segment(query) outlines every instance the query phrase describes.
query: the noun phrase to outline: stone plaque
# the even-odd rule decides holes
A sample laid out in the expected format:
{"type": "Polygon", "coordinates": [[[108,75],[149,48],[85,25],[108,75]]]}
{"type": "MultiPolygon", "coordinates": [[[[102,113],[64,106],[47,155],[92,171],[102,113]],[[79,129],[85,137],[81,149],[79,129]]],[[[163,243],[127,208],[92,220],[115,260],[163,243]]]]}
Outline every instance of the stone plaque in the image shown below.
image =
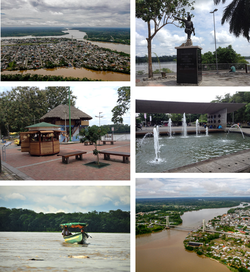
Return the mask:
{"type": "Polygon", "coordinates": [[[196,46],[191,46],[185,47],[177,47],[177,83],[183,83],[198,84],[202,79],[202,75],[201,54],[201,48],[196,46]]]}

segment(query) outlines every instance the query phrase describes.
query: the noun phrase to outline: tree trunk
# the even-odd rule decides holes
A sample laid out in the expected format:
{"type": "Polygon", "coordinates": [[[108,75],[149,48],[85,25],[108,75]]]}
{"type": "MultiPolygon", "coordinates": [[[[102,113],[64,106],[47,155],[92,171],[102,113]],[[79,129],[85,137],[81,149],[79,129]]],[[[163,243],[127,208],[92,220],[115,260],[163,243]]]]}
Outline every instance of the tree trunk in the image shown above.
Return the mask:
{"type": "Polygon", "coordinates": [[[147,40],[148,46],[147,45],[148,49],[148,77],[151,78],[153,77],[152,64],[151,48],[152,37],[151,36],[150,21],[148,23],[148,36],[147,40]]]}
{"type": "MultiPolygon", "coordinates": [[[[97,163],[99,166],[99,153],[97,153],[97,163]]],[[[97,141],[95,144],[95,148],[97,151],[97,141]]]]}

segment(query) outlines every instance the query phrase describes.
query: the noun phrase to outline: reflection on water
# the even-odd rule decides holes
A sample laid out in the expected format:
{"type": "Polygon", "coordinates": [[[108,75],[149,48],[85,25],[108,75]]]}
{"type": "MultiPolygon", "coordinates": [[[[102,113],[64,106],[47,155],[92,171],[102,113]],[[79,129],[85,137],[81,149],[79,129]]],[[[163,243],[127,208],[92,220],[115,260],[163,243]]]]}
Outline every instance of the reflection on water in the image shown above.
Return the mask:
{"type": "Polygon", "coordinates": [[[250,148],[250,137],[243,139],[241,134],[232,133],[228,135],[225,133],[212,133],[208,136],[203,135],[198,137],[194,135],[190,135],[186,138],[179,136],[175,136],[171,139],[166,136],[162,136],[159,138],[160,152],[160,157],[163,163],[160,161],[152,163],[155,159],[155,155],[153,138],[149,137],[144,139],[142,144],[140,144],[143,139],[137,138],[136,159],[136,172],[160,172],[182,166],[212,158],[213,158],[243,150],[250,148]]]}
{"type": "Polygon", "coordinates": [[[70,244],[66,244],[63,239],[61,233],[53,233],[13,232],[0,232],[0,259],[5,261],[0,263],[0,271],[43,271],[47,270],[52,271],[100,271],[104,272],[115,271],[130,271],[130,234],[95,233],[91,234],[93,238],[88,240],[86,245],[70,244]]]}

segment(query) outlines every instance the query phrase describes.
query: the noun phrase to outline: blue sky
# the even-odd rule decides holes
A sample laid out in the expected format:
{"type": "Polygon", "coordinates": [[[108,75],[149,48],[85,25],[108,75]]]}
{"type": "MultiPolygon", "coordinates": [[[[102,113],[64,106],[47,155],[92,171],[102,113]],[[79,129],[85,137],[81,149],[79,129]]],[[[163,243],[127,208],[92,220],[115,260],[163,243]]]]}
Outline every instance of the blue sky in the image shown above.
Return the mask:
{"type": "Polygon", "coordinates": [[[70,212],[82,212],[82,213],[94,211],[107,211],[120,209],[126,211],[130,211],[130,186],[53,186],[1,186],[0,191],[0,206],[10,208],[20,208],[32,210],[36,212],[50,213],[63,212],[69,213],[70,212]]]}
{"type": "MultiPolygon", "coordinates": [[[[76,84],[70,87],[74,95],[77,97],[76,102],[76,107],[89,115],[93,118],[90,122],[90,126],[95,125],[99,125],[99,118],[95,116],[99,116],[99,112],[101,112],[100,125],[113,124],[111,120],[112,118],[112,110],[117,104],[118,95],[117,90],[121,87],[126,85],[116,85],[107,83],[103,84],[104,83],[98,84],[94,84],[86,82],[84,85],[80,84],[76,84]]],[[[123,123],[130,125],[130,109],[123,117],[123,123]]],[[[18,87],[17,86],[10,86],[0,86],[0,93],[3,91],[11,90],[12,87],[18,87]]],[[[44,88],[51,85],[47,84],[41,83],[37,86],[41,89],[46,89],[44,88]]]]}
{"type": "MultiPolygon", "coordinates": [[[[215,14],[215,19],[216,35],[217,47],[226,47],[231,44],[235,51],[243,56],[250,56],[249,45],[247,39],[242,37],[236,38],[233,34],[229,33],[229,25],[226,21],[222,27],[221,20],[224,8],[233,0],[226,0],[226,4],[220,4],[215,6],[213,0],[196,0],[194,6],[195,10],[190,12],[196,17],[192,18],[196,35],[192,37],[193,44],[203,48],[202,53],[210,51],[215,52],[214,32],[213,14],[209,13],[215,9],[219,9],[215,14]]],[[[172,25],[166,25],[163,29],[158,32],[154,38],[152,43],[152,55],[155,56],[153,53],[155,53],[159,56],[168,55],[176,55],[176,51],[175,47],[179,46],[186,41],[186,34],[183,29],[172,25]]],[[[147,31],[147,25],[142,19],[136,19],[136,56],[143,56],[147,55],[147,46],[146,37],[148,36],[147,31]]]]}
{"type": "Polygon", "coordinates": [[[249,184],[250,180],[245,178],[165,178],[167,179],[159,178],[137,178],[136,181],[136,198],[157,198],[180,197],[239,197],[243,196],[250,197],[250,191],[249,184]]]}

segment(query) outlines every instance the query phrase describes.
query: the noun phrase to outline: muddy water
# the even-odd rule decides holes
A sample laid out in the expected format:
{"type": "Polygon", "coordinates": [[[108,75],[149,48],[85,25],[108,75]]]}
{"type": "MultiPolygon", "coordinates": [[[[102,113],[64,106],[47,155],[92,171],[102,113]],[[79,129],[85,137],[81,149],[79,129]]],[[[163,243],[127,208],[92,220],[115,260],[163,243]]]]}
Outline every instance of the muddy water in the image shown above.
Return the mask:
{"type": "MultiPolygon", "coordinates": [[[[199,256],[195,253],[184,250],[183,241],[189,232],[171,229],[169,230],[165,230],[161,232],[150,234],[140,235],[136,237],[136,272],[149,272],[153,271],[162,272],[178,272],[182,271],[189,272],[229,272],[229,269],[225,266],[216,261],[203,256],[199,256]]],[[[208,220],[214,218],[212,217],[226,213],[229,208],[223,208],[219,209],[207,209],[185,213],[182,217],[183,221],[182,227],[195,227],[202,224],[202,219],[208,220]]]]}
{"type": "Polygon", "coordinates": [[[130,234],[104,233],[91,233],[91,238],[87,240],[87,244],[82,245],[74,244],[66,244],[63,239],[61,233],[27,232],[0,232],[0,272],[35,271],[44,271],[63,272],[77,271],[100,272],[109,272],[111,271],[126,272],[130,271],[130,234]]]}
{"type": "Polygon", "coordinates": [[[95,79],[109,81],[129,81],[130,79],[130,75],[108,71],[96,71],[88,69],[82,68],[55,68],[51,69],[38,69],[34,70],[14,71],[4,71],[0,73],[4,75],[21,73],[19,74],[34,74],[43,75],[58,76],[71,77],[75,77],[84,78],[85,77],[89,79],[95,79]]]}
{"type": "Polygon", "coordinates": [[[161,272],[178,272],[182,271],[189,272],[212,272],[227,272],[229,271],[226,266],[223,265],[214,260],[204,257],[197,256],[197,254],[192,252],[188,252],[183,245],[183,241],[188,233],[183,231],[167,230],[163,231],[155,234],[150,234],[142,235],[136,239],[137,246],[136,251],[136,272],[150,272],[154,271],[161,272]]]}

